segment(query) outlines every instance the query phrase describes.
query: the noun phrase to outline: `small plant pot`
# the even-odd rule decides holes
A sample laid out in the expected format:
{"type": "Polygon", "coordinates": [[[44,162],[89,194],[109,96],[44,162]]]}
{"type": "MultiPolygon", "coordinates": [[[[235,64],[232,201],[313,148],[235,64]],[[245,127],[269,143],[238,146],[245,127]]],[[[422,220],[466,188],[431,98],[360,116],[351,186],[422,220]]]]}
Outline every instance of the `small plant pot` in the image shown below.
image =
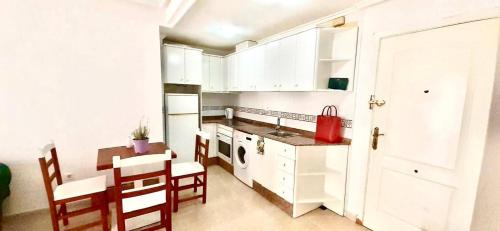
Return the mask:
{"type": "Polygon", "coordinates": [[[142,154],[144,154],[148,152],[149,150],[149,139],[144,139],[146,140],[133,140],[134,145],[134,149],[135,153],[142,154]]]}

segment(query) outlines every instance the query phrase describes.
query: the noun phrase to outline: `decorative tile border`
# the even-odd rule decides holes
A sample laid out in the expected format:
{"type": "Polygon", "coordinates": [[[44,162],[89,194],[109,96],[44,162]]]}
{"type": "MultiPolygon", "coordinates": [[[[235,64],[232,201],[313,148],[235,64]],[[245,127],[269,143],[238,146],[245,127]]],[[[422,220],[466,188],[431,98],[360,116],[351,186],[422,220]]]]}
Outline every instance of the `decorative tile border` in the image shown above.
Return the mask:
{"type": "MultiPolygon", "coordinates": [[[[312,123],[316,123],[317,115],[310,115],[297,113],[277,111],[252,108],[236,106],[203,106],[202,109],[203,111],[216,110],[224,110],[229,107],[234,109],[235,111],[248,113],[275,117],[279,117],[288,119],[308,122],[312,123]]],[[[342,119],[342,127],[347,128],[352,128],[352,120],[342,119]]]]}

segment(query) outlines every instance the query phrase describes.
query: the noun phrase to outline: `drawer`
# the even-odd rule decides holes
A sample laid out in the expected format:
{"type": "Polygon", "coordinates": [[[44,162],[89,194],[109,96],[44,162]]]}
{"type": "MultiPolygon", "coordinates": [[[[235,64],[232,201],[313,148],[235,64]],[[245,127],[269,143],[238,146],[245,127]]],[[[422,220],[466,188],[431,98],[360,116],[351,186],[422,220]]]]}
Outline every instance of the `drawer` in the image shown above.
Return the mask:
{"type": "Polygon", "coordinates": [[[233,137],[233,129],[223,125],[218,125],[217,128],[217,133],[220,133],[225,135],[229,137],[233,137]]]}
{"type": "Polygon", "coordinates": [[[287,173],[283,171],[278,171],[277,177],[278,185],[287,187],[288,188],[293,189],[294,185],[294,175],[292,174],[287,173]]]}
{"type": "Polygon", "coordinates": [[[278,151],[278,155],[279,155],[286,158],[293,160],[295,160],[295,146],[290,145],[286,144],[282,144],[281,146],[282,146],[280,150],[278,151]]]}
{"type": "Polygon", "coordinates": [[[278,188],[278,192],[277,192],[280,197],[293,204],[293,189],[287,188],[289,187],[282,186],[278,188]]]}
{"type": "Polygon", "coordinates": [[[278,166],[278,168],[282,171],[286,172],[286,173],[294,175],[295,161],[293,160],[281,157],[278,156],[278,162],[277,160],[278,166]]]}

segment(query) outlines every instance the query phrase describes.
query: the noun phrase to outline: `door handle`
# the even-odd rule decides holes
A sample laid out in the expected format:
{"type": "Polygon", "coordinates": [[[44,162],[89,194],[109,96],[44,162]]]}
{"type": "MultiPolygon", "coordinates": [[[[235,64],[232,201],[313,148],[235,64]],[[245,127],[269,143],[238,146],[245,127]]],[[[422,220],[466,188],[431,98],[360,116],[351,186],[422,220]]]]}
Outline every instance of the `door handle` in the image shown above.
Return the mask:
{"type": "Polygon", "coordinates": [[[373,131],[372,145],[372,149],[375,150],[377,150],[378,146],[378,138],[379,136],[383,136],[384,135],[383,133],[379,133],[379,128],[377,127],[375,127],[373,131]]]}

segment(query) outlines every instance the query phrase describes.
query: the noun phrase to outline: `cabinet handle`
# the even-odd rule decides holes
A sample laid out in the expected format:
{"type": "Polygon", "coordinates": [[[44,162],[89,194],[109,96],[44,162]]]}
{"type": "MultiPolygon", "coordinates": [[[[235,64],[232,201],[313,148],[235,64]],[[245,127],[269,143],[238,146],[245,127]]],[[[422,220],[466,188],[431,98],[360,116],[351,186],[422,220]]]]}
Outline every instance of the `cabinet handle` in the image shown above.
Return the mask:
{"type": "Polygon", "coordinates": [[[284,152],[286,152],[286,149],[284,149],[284,152]]]}
{"type": "Polygon", "coordinates": [[[298,87],[298,84],[293,85],[296,87],[298,87]]]}

